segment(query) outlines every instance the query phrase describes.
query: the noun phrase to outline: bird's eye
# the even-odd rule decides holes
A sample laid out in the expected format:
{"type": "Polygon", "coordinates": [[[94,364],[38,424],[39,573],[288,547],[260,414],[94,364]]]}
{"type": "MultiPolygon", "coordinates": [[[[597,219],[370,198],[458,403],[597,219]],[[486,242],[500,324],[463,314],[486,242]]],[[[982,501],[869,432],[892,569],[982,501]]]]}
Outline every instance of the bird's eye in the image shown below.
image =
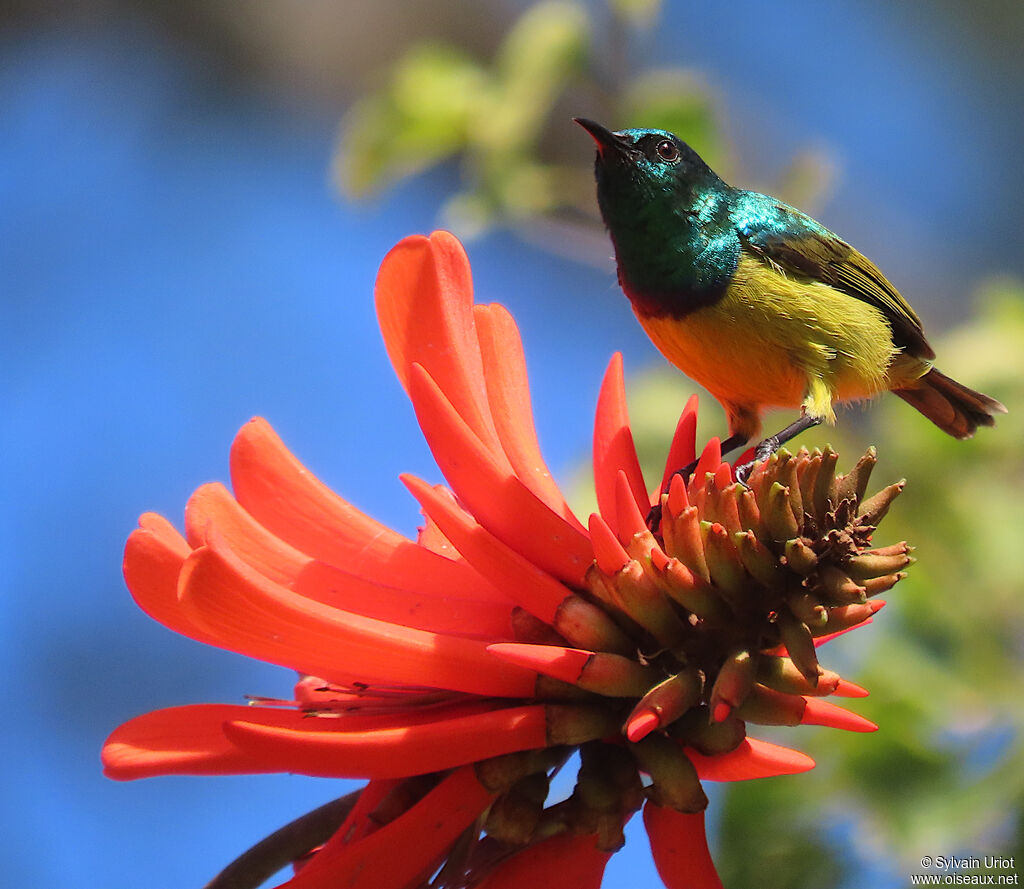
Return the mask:
{"type": "Polygon", "coordinates": [[[679,152],[677,146],[671,140],[664,140],[657,144],[656,150],[660,157],[665,161],[672,162],[679,159],[679,152]]]}

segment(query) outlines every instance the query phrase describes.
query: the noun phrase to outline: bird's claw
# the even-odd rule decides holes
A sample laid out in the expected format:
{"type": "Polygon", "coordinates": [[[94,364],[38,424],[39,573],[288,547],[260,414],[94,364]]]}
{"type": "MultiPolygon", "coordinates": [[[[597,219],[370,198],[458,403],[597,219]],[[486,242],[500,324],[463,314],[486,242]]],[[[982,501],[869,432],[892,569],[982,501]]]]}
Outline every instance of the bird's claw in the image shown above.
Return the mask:
{"type": "Polygon", "coordinates": [[[750,474],[757,463],[766,460],[780,448],[781,444],[777,436],[772,436],[760,442],[755,448],[754,454],[751,460],[734,468],[734,474],[737,481],[746,486],[750,474]]]}

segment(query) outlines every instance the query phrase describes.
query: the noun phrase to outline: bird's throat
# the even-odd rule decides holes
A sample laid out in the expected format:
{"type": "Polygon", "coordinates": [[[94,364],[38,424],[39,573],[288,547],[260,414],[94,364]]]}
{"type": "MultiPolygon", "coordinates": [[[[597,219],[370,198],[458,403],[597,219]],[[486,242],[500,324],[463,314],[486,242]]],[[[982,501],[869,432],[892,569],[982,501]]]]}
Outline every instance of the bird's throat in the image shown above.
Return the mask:
{"type": "Polygon", "coordinates": [[[653,317],[682,317],[722,300],[736,268],[738,252],[734,254],[728,244],[714,243],[691,234],[687,237],[656,238],[645,241],[641,247],[628,242],[620,246],[619,240],[615,239],[619,284],[640,314],[653,317]]]}
{"type": "Polygon", "coordinates": [[[716,196],[707,196],[705,200],[662,202],[656,199],[630,208],[610,206],[602,207],[615,248],[620,285],[640,314],[655,317],[670,316],[681,317],[722,300],[737,266],[741,245],[729,221],[727,202],[716,196]]]}

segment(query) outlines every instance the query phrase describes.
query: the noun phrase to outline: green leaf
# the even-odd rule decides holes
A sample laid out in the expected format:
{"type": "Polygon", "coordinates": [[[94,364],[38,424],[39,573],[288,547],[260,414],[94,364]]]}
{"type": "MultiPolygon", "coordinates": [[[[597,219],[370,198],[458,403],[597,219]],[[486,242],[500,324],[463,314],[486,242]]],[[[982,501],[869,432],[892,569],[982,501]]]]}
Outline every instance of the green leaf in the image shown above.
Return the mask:
{"type": "Polygon", "coordinates": [[[578,4],[554,1],[537,4],[527,11],[513,27],[499,51],[495,64],[495,75],[501,93],[485,118],[481,120],[478,132],[481,144],[504,155],[524,150],[534,145],[556,101],[571,80],[584,71],[589,39],[589,28],[586,14],[578,4]]]}
{"type": "Polygon", "coordinates": [[[360,196],[393,180],[414,173],[465,148],[471,124],[493,91],[489,76],[476,62],[449,46],[422,45],[412,49],[398,63],[387,86],[377,93],[357,103],[344,118],[341,128],[341,139],[334,166],[335,177],[343,192],[351,196],[360,196]]]}
{"type": "Polygon", "coordinates": [[[610,6],[614,14],[632,26],[640,28],[646,28],[653,24],[661,12],[662,0],[610,0],[610,6]]]}

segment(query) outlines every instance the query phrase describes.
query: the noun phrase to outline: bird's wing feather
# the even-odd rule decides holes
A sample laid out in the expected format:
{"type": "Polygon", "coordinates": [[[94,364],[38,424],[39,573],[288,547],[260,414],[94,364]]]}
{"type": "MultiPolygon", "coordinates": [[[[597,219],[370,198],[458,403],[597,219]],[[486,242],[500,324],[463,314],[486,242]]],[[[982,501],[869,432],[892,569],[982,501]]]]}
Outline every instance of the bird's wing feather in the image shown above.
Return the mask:
{"type": "Polygon", "coordinates": [[[773,201],[769,214],[757,214],[742,221],[739,230],[740,239],[752,253],[791,272],[819,281],[876,307],[885,315],[892,328],[894,342],[916,357],[931,359],[935,355],[924,336],[920,320],[912,308],[872,262],[840,238],[823,228],[811,218],[781,202],[773,201]]]}

